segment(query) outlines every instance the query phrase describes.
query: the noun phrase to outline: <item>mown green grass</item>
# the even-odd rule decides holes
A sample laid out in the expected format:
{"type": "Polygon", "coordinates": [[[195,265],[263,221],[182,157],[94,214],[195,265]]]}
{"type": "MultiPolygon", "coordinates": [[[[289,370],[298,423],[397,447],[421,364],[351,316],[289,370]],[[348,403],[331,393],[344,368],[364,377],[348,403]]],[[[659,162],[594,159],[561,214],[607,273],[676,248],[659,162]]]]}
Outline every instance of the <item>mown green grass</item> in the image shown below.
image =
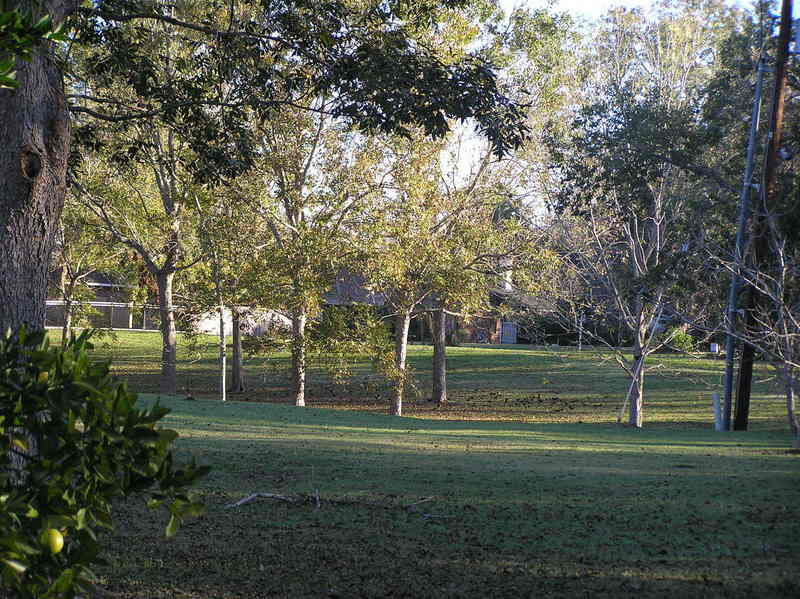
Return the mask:
{"type": "Polygon", "coordinates": [[[169,424],[181,432],[180,453],[211,464],[214,470],[199,488],[209,513],[185,526],[173,540],[162,540],[163,516],[146,512],[137,501],[119,505],[117,532],[110,538],[109,565],[100,572],[102,588],[112,597],[631,597],[798,597],[797,555],[800,549],[798,456],[787,451],[787,435],[776,431],[718,434],[709,430],[627,429],[608,424],[540,423],[435,420],[256,403],[169,399],[169,424]],[[305,498],[294,505],[266,498],[235,508],[224,507],[256,491],[305,498]]]}
{"type": "MultiPolygon", "coordinates": [[[[110,598],[412,597],[449,598],[519,597],[656,598],[797,598],[800,594],[797,557],[800,551],[800,456],[791,452],[783,405],[767,380],[768,370],[761,365],[749,432],[717,433],[711,430],[710,393],[720,388],[721,360],[663,355],[652,361],[664,365],[648,378],[644,431],[620,427],[613,422],[627,385],[624,374],[603,352],[560,349],[449,347],[450,403],[438,409],[425,400],[431,347],[413,345],[410,354],[421,392],[406,405],[410,419],[385,416],[387,403],[365,357],[356,361],[357,380],[338,386],[320,369],[311,369],[310,404],[330,409],[286,406],[288,355],[249,361],[250,392],[225,404],[213,399],[215,383],[213,340],[197,359],[180,363],[180,376],[187,394],[200,399],[162,398],[173,411],[166,423],[180,432],[179,458],[194,457],[214,468],[197,489],[209,513],[188,523],[173,540],[163,540],[164,515],[145,511],[141,500],[118,503],[117,529],[107,540],[109,565],[97,571],[100,586],[110,598]],[[226,506],[257,491],[296,497],[295,504],[264,498],[234,509],[226,506]]],[[[142,402],[156,401],[159,347],[157,335],[129,334],[97,344],[97,357],[113,357],[117,374],[142,394],[142,402]]]]}
{"type": "MultiPolygon", "coordinates": [[[[529,422],[614,422],[630,382],[608,351],[593,349],[578,352],[573,348],[537,349],[526,346],[481,346],[448,348],[448,370],[449,404],[441,409],[426,401],[430,395],[431,346],[413,344],[408,351],[418,391],[409,393],[405,408],[406,414],[431,418],[509,420],[529,422]]],[[[717,358],[658,354],[650,362],[655,369],[646,376],[645,426],[707,427],[712,420],[711,393],[721,392],[724,361],[717,358]]],[[[337,383],[319,361],[312,360],[308,378],[308,404],[313,406],[381,412],[389,410],[385,381],[372,370],[368,356],[355,356],[350,364],[355,376],[344,383],[337,383]]],[[[135,333],[119,331],[115,337],[97,340],[97,356],[112,358],[114,371],[136,391],[157,393],[161,342],[157,333],[135,333]]],[[[290,357],[284,352],[266,357],[251,357],[246,364],[248,392],[235,398],[244,401],[287,402],[290,385],[290,357]]],[[[203,337],[199,352],[190,352],[183,344],[179,349],[179,390],[196,398],[216,398],[218,381],[215,338],[203,337]]],[[[758,367],[751,414],[752,429],[786,429],[784,402],[766,364],[758,367]]]]}

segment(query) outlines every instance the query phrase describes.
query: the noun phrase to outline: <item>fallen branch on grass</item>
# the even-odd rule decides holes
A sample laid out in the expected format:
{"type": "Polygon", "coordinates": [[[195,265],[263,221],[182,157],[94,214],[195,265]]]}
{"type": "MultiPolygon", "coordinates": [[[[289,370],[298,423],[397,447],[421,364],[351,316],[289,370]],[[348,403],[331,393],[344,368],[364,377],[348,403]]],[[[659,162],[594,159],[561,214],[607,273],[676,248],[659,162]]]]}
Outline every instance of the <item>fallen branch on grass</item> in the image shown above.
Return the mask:
{"type": "Polygon", "coordinates": [[[418,513],[424,520],[433,519],[450,519],[455,518],[455,516],[447,515],[441,515],[422,512],[416,507],[419,505],[427,502],[434,501],[435,497],[431,496],[405,506],[406,510],[413,513],[418,513]]]}
{"type": "Polygon", "coordinates": [[[281,495],[270,493],[254,493],[249,496],[242,499],[234,503],[226,505],[225,508],[228,509],[241,506],[252,502],[260,498],[273,499],[290,503],[296,503],[297,499],[290,496],[281,495]]]}
{"type": "MultiPolygon", "coordinates": [[[[419,514],[424,520],[435,519],[453,519],[457,516],[426,513],[416,508],[421,504],[435,500],[435,497],[428,497],[404,506],[396,506],[362,501],[348,500],[325,499],[324,501],[330,504],[337,505],[363,506],[372,508],[391,509],[399,507],[409,512],[419,514]]],[[[293,504],[305,504],[310,503],[314,505],[316,509],[320,509],[323,501],[320,496],[318,489],[313,495],[297,495],[293,496],[270,493],[254,493],[234,503],[226,505],[225,509],[235,508],[255,501],[260,498],[277,500],[293,504]]]]}
{"type": "Polygon", "coordinates": [[[406,509],[410,511],[418,511],[415,506],[431,501],[435,499],[435,497],[431,496],[410,504],[406,505],[405,508],[406,509]]]}

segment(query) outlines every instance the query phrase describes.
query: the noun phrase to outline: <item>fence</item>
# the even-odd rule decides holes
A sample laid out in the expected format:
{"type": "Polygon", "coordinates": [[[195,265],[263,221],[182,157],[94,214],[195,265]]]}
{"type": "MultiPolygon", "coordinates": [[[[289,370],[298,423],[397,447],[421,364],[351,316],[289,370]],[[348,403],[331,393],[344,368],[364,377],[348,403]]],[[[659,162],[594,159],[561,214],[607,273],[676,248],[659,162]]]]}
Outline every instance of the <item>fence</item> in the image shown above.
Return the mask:
{"type": "MultiPolygon", "coordinates": [[[[103,328],[141,330],[158,330],[160,325],[159,309],[157,305],[147,305],[119,302],[90,301],[92,302],[77,302],[73,304],[85,309],[88,305],[92,309],[88,315],[89,324],[94,327],[103,328]]],[[[46,310],[46,327],[60,327],[64,325],[65,319],[65,302],[61,300],[48,300],[46,310]]]]}

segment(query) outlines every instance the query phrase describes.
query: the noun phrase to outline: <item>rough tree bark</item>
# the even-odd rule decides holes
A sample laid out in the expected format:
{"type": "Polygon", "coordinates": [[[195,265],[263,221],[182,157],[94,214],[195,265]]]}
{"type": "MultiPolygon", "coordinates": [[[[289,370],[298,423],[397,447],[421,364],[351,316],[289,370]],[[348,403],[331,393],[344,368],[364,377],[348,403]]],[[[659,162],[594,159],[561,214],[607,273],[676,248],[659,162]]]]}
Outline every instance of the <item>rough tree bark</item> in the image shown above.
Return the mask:
{"type": "Polygon", "coordinates": [[[292,315],[292,393],[295,406],[301,407],[305,407],[306,356],[305,325],[306,327],[307,314],[305,308],[298,308],[292,315]]]}
{"type": "Polygon", "coordinates": [[[243,360],[241,326],[241,311],[235,307],[232,307],[232,348],[231,387],[230,389],[231,393],[240,393],[246,390],[243,368],[243,360]]]}
{"type": "Polygon", "coordinates": [[[173,301],[173,280],[176,273],[161,271],[156,276],[158,289],[160,322],[160,330],[162,338],[162,362],[160,382],[160,393],[174,396],[177,392],[176,360],[177,356],[177,334],[173,301]]]}
{"type": "MultiPolygon", "coordinates": [[[[44,42],[34,50],[31,62],[17,61],[17,79],[19,86],[14,90],[0,89],[0,215],[0,261],[3,271],[0,281],[0,331],[17,328],[24,323],[33,328],[43,328],[45,320],[47,283],[56,230],[65,199],[67,161],[69,150],[70,127],[62,74],[56,62],[52,43],[44,42]]],[[[59,23],[74,3],[67,0],[50,0],[41,3],[41,14],[49,13],[59,23]]],[[[17,7],[31,8],[32,2],[6,2],[7,10],[17,7]]]]}
{"type": "MultiPolygon", "coordinates": [[[[31,328],[43,328],[45,324],[47,284],[58,224],[66,195],[66,176],[70,137],[69,117],[62,74],[56,61],[53,43],[43,42],[33,51],[30,61],[17,60],[16,68],[18,87],[14,89],[0,89],[0,269],[0,334],[26,325],[31,328]]],[[[40,11],[35,17],[50,13],[55,23],[59,23],[75,6],[74,0],[45,0],[35,7],[30,1],[12,1],[5,2],[5,11],[17,8],[40,11]]],[[[21,430],[27,436],[28,450],[25,454],[11,453],[12,469],[17,469],[18,483],[23,485],[27,479],[26,460],[37,453],[38,438],[21,430]]]]}
{"type": "Polygon", "coordinates": [[[408,334],[410,325],[411,317],[410,311],[399,312],[395,319],[395,366],[397,379],[393,391],[390,412],[391,415],[402,416],[402,410],[407,371],[406,365],[408,334]]]}
{"type": "Polygon", "coordinates": [[[433,324],[432,328],[433,338],[432,401],[441,406],[447,401],[446,360],[446,313],[443,306],[439,306],[433,313],[433,324]]]}

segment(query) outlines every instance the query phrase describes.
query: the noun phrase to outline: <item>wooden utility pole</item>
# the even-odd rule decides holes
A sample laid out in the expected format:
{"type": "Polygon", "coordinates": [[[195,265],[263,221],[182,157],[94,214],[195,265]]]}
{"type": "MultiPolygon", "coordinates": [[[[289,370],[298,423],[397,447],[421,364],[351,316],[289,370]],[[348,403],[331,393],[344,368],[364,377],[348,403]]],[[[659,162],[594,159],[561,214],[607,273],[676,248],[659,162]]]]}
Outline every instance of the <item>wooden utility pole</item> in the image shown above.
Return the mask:
{"type": "MultiPolygon", "coordinates": [[[[786,74],[792,23],[792,0],[783,0],[782,7],[775,71],[775,84],[763,181],[759,200],[753,214],[753,263],[757,268],[764,264],[769,250],[767,215],[767,208],[775,204],[774,197],[776,193],[776,175],[778,160],[778,152],[781,144],[786,83],[786,74]]],[[[745,342],[740,363],[737,385],[734,425],[734,430],[747,430],[748,423],[755,349],[751,344],[745,342]]],[[[756,325],[756,315],[761,299],[760,295],[752,285],[748,285],[742,307],[745,311],[744,334],[756,325]]]]}
{"type": "Polygon", "coordinates": [[[765,56],[763,46],[757,67],[756,86],[753,102],[744,176],[739,203],[739,213],[737,221],[737,231],[734,254],[734,265],[728,297],[725,357],[724,398],[722,414],[722,423],[718,430],[730,430],[731,424],[735,354],[738,301],[741,284],[741,269],[744,258],[748,225],[750,218],[750,197],[752,193],[752,182],[755,159],[755,153],[760,120],[764,76],[766,69],[765,56]]]}

